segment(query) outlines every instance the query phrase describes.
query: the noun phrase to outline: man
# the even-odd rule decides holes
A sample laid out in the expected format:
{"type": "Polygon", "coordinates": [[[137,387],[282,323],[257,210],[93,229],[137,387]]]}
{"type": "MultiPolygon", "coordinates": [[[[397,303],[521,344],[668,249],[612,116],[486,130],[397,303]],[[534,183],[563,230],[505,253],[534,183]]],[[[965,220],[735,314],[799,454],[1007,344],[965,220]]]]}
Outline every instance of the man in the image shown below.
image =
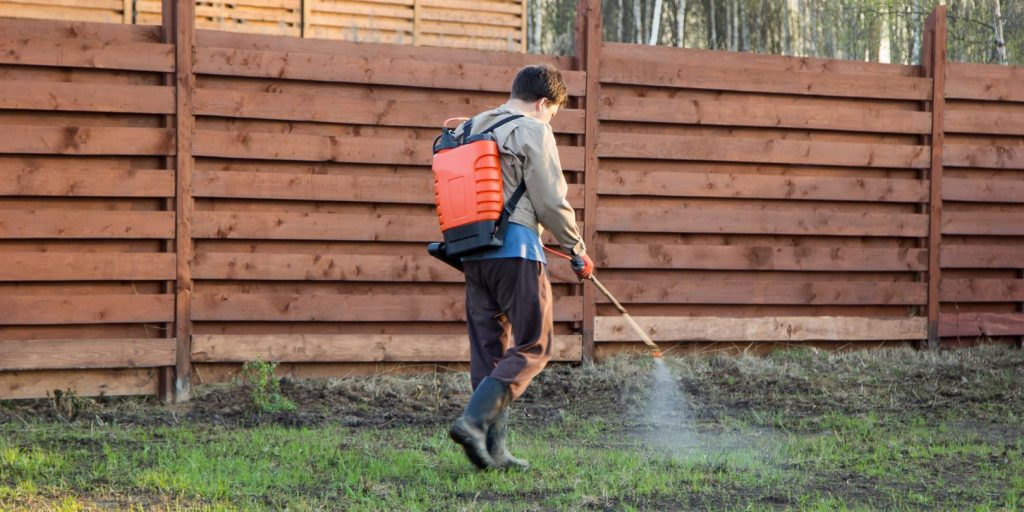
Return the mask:
{"type": "MultiPolygon", "coordinates": [[[[503,246],[461,258],[466,280],[466,307],[471,350],[471,379],[474,392],[462,415],[451,427],[449,433],[452,439],[463,446],[468,458],[480,469],[528,468],[528,462],[509,455],[505,444],[508,420],[508,404],[521,396],[533,378],[545,367],[551,356],[553,337],[552,293],[540,236],[543,227],[551,231],[565,252],[573,255],[572,267],[580,279],[589,278],[595,266],[587,255],[572,207],[566,199],[567,185],[563,176],[554,136],[549,123],[567,99],[566,87],[560,73],[551,65],[526,66],[515,76],[509,101],[496,109],[481,113],[472,119],[470,135],[485,131],[511,116],[522,115],[493,129],[500,153],[505,203],[521,184],[525,184],[525,193],[516,204],[505,233],[503,246]]],[[[455,131],[458,138],[468,123],[464,123],[455,131]]]]}

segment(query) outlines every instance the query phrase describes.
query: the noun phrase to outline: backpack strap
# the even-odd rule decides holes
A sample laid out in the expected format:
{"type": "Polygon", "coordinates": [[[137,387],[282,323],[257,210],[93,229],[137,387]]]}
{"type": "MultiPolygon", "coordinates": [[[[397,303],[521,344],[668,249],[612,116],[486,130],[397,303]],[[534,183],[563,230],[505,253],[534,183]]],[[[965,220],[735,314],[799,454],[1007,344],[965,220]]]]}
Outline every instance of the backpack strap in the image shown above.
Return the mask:
{"type": "MultiPolygon", "coordinates": [[[[510,115],[498,121],[483,131],[475,135],[484,135],[490,133],[501,126],[514,120],[524,117],[522,114],[513,114],[515,115],[510,115]]],[[[470,119],[465,125],[459,143],[464,145],[467,141],[466,139],[472,135],[473,119],[470,119]]]]}
{"type": "Polygon", "coordinates": [[[495,236],[503,240],[507,225],[511,216],[515,210],[518,203],[526,192],[526,185],[524,179],[515,190],[509,200],[505,204],[497,222],[495,236]]]}

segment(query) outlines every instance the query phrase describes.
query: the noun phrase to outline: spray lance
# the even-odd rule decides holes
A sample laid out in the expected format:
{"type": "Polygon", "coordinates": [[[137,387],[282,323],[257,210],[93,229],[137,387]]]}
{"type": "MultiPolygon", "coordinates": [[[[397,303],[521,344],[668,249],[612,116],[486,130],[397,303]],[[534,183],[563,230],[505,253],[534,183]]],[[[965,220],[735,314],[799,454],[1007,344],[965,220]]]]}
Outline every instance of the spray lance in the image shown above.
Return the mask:
{"type": "MultiPolygon", "coordinates": [[[[626,310],[597,278],[592,274],[588,279],[608,298],[635,332],[636,332],[643,342],[650,347],[654,358],[659,358],[663,355],[660,349],[644,330],[633,320],[626,310]]],[[[564,259],[571,261],[572,257],[545,246],[544,250],[549,253],[564,259]]]]}

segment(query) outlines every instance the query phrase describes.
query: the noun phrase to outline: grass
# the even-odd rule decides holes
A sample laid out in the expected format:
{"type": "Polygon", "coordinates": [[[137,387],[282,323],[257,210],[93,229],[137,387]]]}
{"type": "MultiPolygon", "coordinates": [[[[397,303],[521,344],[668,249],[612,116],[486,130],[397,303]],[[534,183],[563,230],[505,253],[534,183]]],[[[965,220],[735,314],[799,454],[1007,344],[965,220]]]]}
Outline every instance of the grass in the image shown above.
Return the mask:
{"type": "MultiPolygon", "coordinates": [[[[308,426],[215,424],[195,417],[161,425],[125,424],[100,415],[67,423],[19,413],[22,420],[0,424],[0,509],[7,510],[688,510],[949,510],[1016,510],[1024,508],[1024,455],[1021,387],[1024,357],[1019,350],[989,347],[935,355],[912,352],[834,354],[811,352],[761,358],[688,358],[669,361],[693,408],[689,443],[650,446],[637,431],[644,423],[649,371],[644,360],[618,360],[597,368],[551,369],[514,413],[511,448],[534,466],[530,472],[476,472],[446,437],[444,425],[433,418],[380,428],[346,425],[331,416],[308,426]],[[629,391],[611,401],[544,399],[543,393],[578,385],[600,390],[603,397],[618,384],[629,391]],[[536,408],[553,402],[558,408],[557,420],[540,414],[536,408]]],[[[389,390],[378,381],[373,392],[384,398],[389,390]]],[[[398,379],[407,391],[415,379],[398,379]]],[[[465,396],[450,397],[457,405],[465,396]]]]}

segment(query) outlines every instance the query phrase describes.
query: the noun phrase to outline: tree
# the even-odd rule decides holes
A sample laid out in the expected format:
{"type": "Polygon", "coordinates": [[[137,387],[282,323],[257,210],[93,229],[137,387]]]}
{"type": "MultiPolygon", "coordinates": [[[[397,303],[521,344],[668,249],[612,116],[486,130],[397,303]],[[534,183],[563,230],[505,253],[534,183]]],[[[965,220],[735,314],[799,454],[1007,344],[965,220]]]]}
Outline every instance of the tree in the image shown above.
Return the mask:
{"type": "Polygon", "coordinates": [[[994,22],[995,42],[997,59],[999,64],[1006,65],[1008,64],[1007,58],[1006,47],[1003,30],[1004,29],[1001,11],[1001,4],[1000,0],[993,0],[994,8],[994,22]]]}

